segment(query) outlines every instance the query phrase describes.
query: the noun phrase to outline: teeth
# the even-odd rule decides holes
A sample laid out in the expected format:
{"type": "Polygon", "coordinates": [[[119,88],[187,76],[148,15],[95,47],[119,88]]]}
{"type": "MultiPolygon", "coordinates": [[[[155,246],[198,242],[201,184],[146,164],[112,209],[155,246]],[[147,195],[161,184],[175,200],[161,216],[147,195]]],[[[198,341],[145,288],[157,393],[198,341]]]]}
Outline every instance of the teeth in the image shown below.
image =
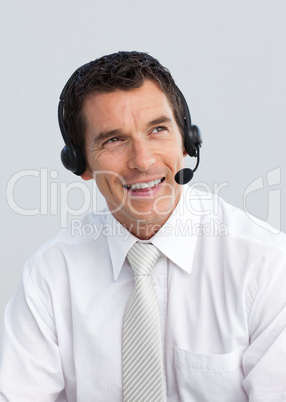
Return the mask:
{"type": "Polygon", "coordinates": [[[142,183],[137,183],[126,187],[132,190],[141,189],[150,188],[154,187],[154,186],[159,184],[164,179],[156,179],[156,180],[148,182],[142,183]]]}

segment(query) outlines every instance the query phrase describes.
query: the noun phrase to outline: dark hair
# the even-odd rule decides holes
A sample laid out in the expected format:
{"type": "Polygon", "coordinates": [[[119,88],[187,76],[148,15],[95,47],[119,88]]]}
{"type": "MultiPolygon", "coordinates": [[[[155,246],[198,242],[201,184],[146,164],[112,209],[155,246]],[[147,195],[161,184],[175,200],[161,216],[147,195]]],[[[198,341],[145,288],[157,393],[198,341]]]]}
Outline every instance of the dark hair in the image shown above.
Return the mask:
{"type": "Polygon", "coordinates": [[[85,120],[82,112],[84,100],[88,94],[95,92],[106,93],[115,91],[116,89],[127,90],[139,87],[143,85],[145,79],[150,79],[156,82],[167,97],[173,110],[174,116],[182,135],[184,131],[184,110],[178,90],[169,70],[161,65],[158,60],[146,53],[134,51],[129,52],[125,51],[122,51],[104,56],[88,63],[78,69],[75,74],[75,78],[68,82],[65,89],[64,102],[64,119],[66,129],[73,144],[77,146],[85,157],[85,120]]]}

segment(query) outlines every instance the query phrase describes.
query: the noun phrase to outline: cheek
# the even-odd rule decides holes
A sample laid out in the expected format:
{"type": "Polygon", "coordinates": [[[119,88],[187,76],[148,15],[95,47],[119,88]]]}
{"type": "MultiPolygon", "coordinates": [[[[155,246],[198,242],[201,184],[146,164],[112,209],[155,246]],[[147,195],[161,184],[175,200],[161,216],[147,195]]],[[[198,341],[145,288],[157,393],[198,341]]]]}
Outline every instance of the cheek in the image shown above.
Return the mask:
{"type": "Polygon", "coordinates": [[[99,155],[94,155],[93,162],[90,166],[92,170],[93,177],[99,190],[105,197],[110,198],[113,191],[118,192],[124,183],[125,184],[123,177],[124,173],[124,166],[126,166],[126,162],[119,153],[103,153],[99,155]]]}
{"type": "Polygon", "coordinates": [[[184,150],[181,144],[177,142],[173,142],[169,144],[168,149],[165,149],[165,153],[162,149],[161,156],[162,160],[165,160],[165,163],[169,165],[172,168],[176,168],[176,166],[181,166],[183,162],[185,154],[184,155],[184,150]]]}
{"type": "Polygon", "coordinates": [[[113,195],[112,188],[109,181],[109,178],[103,173],[98,172],[94,177],[96,185],[98,190],[107,202],[112,202],[113,198],[114,198],[113,195]]]}
{"type": "Polygon", "coordinates": [[[107,183],[105,183],[105,179],[103,175],[103,174],[98,173],[93,176],[97,187],[101,194],[104,196],[107,191],[107,183]]]}
{"type": "Polygon", "coordinates": [[[124,154],[124,153],[118,151],[118,152],[107,152],[102,154],[95,157],[95,161],[94,166],[96,166],[99,171],[104,171],[119,172],[126,162],[126,158],[124,154]]]}
{"type": "Polygon", "coordinates": [[[107,171],[107,168],[106,170],[102,169],[98,170],[94,176],[95,181],[98,188],[101,193],[105,198],[110,199],[114,196],[112,195],[118,194],[118,192],[121,192],[122,184],[125,184],[120,174],[119,173],[114,171],[109,167],[107,171]]]}

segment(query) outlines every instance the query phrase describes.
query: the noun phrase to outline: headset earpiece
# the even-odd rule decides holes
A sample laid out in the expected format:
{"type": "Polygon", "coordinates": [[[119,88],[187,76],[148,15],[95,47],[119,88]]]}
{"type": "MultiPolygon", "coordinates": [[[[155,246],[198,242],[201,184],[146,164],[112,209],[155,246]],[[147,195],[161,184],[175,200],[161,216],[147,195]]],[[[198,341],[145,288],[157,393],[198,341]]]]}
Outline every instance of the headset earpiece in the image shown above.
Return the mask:
{"type": "Polygon", "coordinates": [[[184,145],[185,149],[189,156],[197,158],[196,166],[192,169],[188,168],[184,168],[178,171],[175,176],[175,180],[178,184],[183,185],[188,183],[193,177],[194,172],[196,171],[199,165],[200,161],[200,149],[202,142],[202,138],[198,126],[192,125],[190,112],[186,101],[182,93],[178,87],[177,88],[179,93],[183,104],[184,114],[184,145]]]}
{"type": "Polygon", "coordinates": [[[79,176],[83,174],[85,170],[85,162],[80,151],[74,146],[72,144],[68,145],[65,145],[61,152],[61,160],[65,168],[70,171],[79,176]]]}
{"type": "Polygon", "coordinates": [[[200,132],[199,127],[195,125],[191,125],[190,127],[187,126],[186,119],[185,121],[185,122],[184,145],[185,149],[189,156],[193,157],[197,157],[197,153],[198,146],[200,147],[202,143],[202,138],[200,132]]]}
{"type": "Polygon", "coordinates": [[[80,150],[71,142],[65,127],[64,120],[64,100],[66,89],[71,80],[73,79],[77,73],[77,70],[69,80],[65,86],[60,96],[60,100],[58,108],[58,118],[60,129],[65,145],[61,152],[61,160],[65,168],[70,171],[79,176],[83,174],[86,168],[85,160],[80,150]]]}
{"type": "Polygon", "coordinates": [[[189,156],[193,157],[197,157],[198,151],[198,147],[200,147],[202,143],[202,138],[198,126],[194,125],[192,125],[190,112],[186,101],[183,94],[182,93],[178,87],[177,88],[177,89],[180,95],[183,105],[185,119],[184,117],[184,145],[185,149],[189,156]]]}

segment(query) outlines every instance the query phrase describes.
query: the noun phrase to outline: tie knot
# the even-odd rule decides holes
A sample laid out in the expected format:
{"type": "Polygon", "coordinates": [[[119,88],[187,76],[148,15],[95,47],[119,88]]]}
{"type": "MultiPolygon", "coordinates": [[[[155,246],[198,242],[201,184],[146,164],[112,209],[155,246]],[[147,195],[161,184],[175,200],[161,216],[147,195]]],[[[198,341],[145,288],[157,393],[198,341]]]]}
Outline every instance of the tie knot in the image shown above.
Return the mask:
{"type": "Polygon", "coordinates": [[[135,275],[151,275],[154,267],[159,257],[160,253],[158,249],[154,245],[150,243],[146,243],[136,242],[130,249],[127,255],[128,260],[133,270],[135,275]]]}

